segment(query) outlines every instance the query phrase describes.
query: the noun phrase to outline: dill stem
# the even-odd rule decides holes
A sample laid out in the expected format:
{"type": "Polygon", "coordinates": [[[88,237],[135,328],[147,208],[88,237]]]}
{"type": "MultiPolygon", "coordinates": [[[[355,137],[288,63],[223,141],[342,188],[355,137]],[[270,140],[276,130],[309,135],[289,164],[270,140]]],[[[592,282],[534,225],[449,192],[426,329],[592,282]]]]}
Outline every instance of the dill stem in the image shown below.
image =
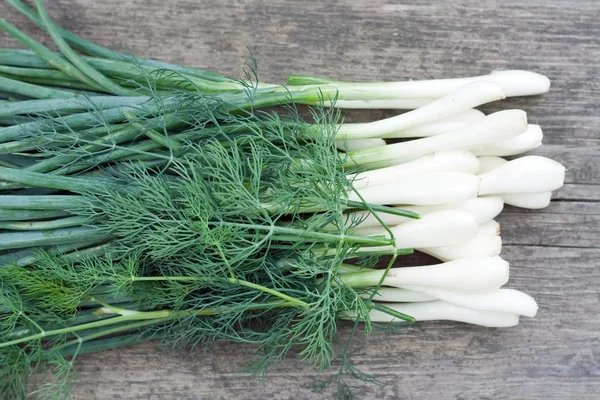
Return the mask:
{"type": "MultiPolygon", "coordinates": [[[[401,320],[403,320],[412,324],[413,323],[417,320],[413,317],[395,310],[382,304],[374,302],[373,302],[371,303],[374,309],[382,312],[392,316],[401,320]]],[[[371,297],[375,296],[376,292],[374,291],[371,297]]]]}
{"type": "Polygon", "coordinates": [[[0,348],[6,347],[34,340],[42,339],[48,337],[71,333],[87,329],[110,325],[121,322],[141,320],[164,319],[168,317],[172,318],[173,312],[169,310],[163,311],[141,312],[132,312],[132,314],[126,315],[121,315],[116,317],[65,328],[43,331],[39,333],[25,337],[2,343],[0,343],[0,348]]]}
{"type": "MultiPolygon", "coordinates": [[[[260,291],[272,295],[288,302],[292,304],[306,309],[310,307],[307,303],[273,289],[254,283],[245,280],[241,280],[234,277],[227,279],[226,281],[231,284],[235,284],[260,291]]],[[[154,276],[150,277],[132,277],[131,281],[199,281],[199,278],[191,276],[154,276]]]]}
{"type": "Polygon", "coordinates": [[[363,209],[367,210],[371,212],[375,211],[387,214],[401,216],[414,219],[418,219],[420,218],[419,214],[411,211],[405,210],[399,208],[381,205],[372,204],[368,203],[364,203],[360,201],[355,201],[349,200],[347,203],[350,207],[358,209],[363,209]]]}
{"type": "Polygon", "coordinates": [[[102,330],[98,330],[92,333],[86,335],[82,335],[77,339],[67,341],[57,346],[53,347],[53,350],[61,350],[65,348],[74,344],[81,343],[105,336],[126,331],[132,330],[146,326],[163,322],[167,322],[172,318],[166,317],[161,319],[147,320],[138,321],[128,324],[116,326],[108,329],[102,330]]]}
{"type": "MultiPolygon", "coordinates": [[[[188,310],[180,311],[167,310],[151,311],[136,311],[124,309],[114,306],[106,305],[97,311],[97,313],[115,314],[120,315],[115,317],[91,322],[73,326],[51,330],[44,330],[36,334],[5,342],[0,343],[0,349],[34,340],[40,340],[46,337],[68,334],[85,330],[115,325],[122,322],[137,321],[148,323],[139,326],[149,325],[172,321],[181,318],[199,316],[210,316],[225,313],[229,311],[226,307],[219,309],[188,310]]],[[[247,305],[246,310],[250,311],[268,308],[285,307],[295,306],[291,302],[280,301],[279,302],[253,303],[247,305]]]]}
{"type": "Polygon", "coordinates": [[[322,239],[327,241],[355,243],[360,244],[366,244],[374,246],[384,246],[393,244],[393,241],[387,238],[382,238],[361,236],[309,231],[301,229],[285,227],[274,225],[264,225],[228,222],[209,222],[209,224],[214,226],[223,225],[261,231],[269,231],[270,235],[279,234],[292,235],[285,237],[290,240],[297,236],[297,240],[306,240],[307,238],[318,239],[322,239]]]}
{"type": "Polygon", "coordinates": [[[200,279],[196,277],[192,276],[150,276],[148,277],[131,277],[131,281],[135,282],[148,281],[199,281],[200,279]]]}
{"type": "Polygon", "coordinates": [[[238,284],[242,286],[250,288],[267,293],[280,298],[287,301],[292,304],[299,306],[303,308],[308,309],[309,305],[305,302],[284,294],[280,292],[273,289],[268,288],[264,286],[243,280],[240,280],[236,278],[230,278],[229,282],[233,284],[238,284]]]}
{"type": "MultiPolygon", "coordinates": [[[[114,336],[99,340],[92,340],[105,336],[150,325],[153,323],[160,323],[156,321],[143,321],[136,323],[124,325],[108,330],[97,330],[88,334],[80,335],[81,340],[77,339],[72,340],[53,348],[59,350],[63,356],[70,356],[75,353],[67,348],[71,346],[78,345],[81,341],[83,344],[82,349],[79,354],[94,352],[104,350],[117,348],[147,340],[148,339],[154,339],[161,335],[159,333],[153,332],[149,334],[141,332],[123,335],[114,336]]],[[[269,303],[254,304],[247,308],[249,311],[273,307],[292,307],[292,304],[283,302],[273,302],[269,303]]]]}

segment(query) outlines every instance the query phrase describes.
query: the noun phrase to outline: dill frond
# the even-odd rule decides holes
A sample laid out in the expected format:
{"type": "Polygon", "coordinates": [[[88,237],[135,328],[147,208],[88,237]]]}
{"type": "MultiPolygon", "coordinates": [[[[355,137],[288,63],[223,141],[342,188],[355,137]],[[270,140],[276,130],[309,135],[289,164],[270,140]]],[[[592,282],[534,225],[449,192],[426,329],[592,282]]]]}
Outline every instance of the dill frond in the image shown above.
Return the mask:
{"type": "MultiPolygon", "coordinates": [[[[51,366],[54,378],[35,393],[40,396],[66,395],[74,378],[73,360],[78,354],[144,340],[159,339],[165,348],[193,348],[223,341],[253,344],[256,349],[246,371],[263,377],[273,363],[294,351],[319,371],[330,368],[336,360],[343,360],[339,380],[350,376],[371,380],[348,363],[349,346],[337,347],[338,321],[343,315],[354,315],[366,335],[373,329],[369,322],[370,301],[338,278],[338,269],[362,247],[393,245],[393,239],[353,236],[349,232],[361,219],[348,221],[347,212],[358,205],[346,201],[353,186],[344,169],[345,159],[337,152],[335,135],[342,118],[337,110],[323,105],[336,99],[321,97],[322,103],[311,110],[312,122],[304,122],[291,99],[284,113],[258,110],[254,106],[259,92],[255,63],[251,62],[244,83],[246,99],[230,103],[225,96],[211,96],[192,89],[184,76],[181,88],[174,88],[166,98],[150,83],[165,78],[176,79],[165,71],[148,78],[150,100],[118,112],[90,107],[85,113],[51,118],[29,126],[29,139],[48,156],[30,168],[29,180],[44,172],[44,182],[71,182],[62,186],[80,195],[68,212],[81,218],[110,243],[101,254],[80,258],[40,251],[26,266],[11,265],[0,268],[4,306],[0,311],[0,355],[14,366],[0,371],[11,382],[9,390],[22,394],[25,380],[37,368],[51,366]],[[89,176],[86,186],[78,186],[77,179],[60,175],[89,176]],[[74,129],[70,121],[87,121],[74,129]],[[121,112],[122,116],[114,120],[105,117],[121,112]],[[101,172],[101,178],[87,175],[91,171],[101,172]]],[[[363,258],[362,265],[373,266],[374,258],[363,258]]]]}

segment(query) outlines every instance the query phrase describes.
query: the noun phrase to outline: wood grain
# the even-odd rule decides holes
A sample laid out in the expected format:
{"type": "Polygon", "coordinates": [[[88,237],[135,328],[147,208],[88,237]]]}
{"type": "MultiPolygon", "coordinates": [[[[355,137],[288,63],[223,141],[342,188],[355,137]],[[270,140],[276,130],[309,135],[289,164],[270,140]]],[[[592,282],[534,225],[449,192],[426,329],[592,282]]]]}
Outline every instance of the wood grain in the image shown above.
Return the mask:
{"type": "MultiPolygon", "coordinates": [[[[538,316],[511,329],[488,329],[446,322],[424,323],[385,342],[373,340],[354,361],[389,384],[381,387],[360,385],[356,393],[367,399],[597,399],[600,388],[600,242],[600,78],[600,3],[594,0],[573,2],[568,0],[504,1],[487,0],[434,2],[426,1],[260,1],[240,0],[224,2],[182,0],[72,1],[48,1],[51,16],[69,29],[104,46],[144,56],[211,69],[238,76],[250,50],[257,59],[262,79],[283,83],[287,74],[323,75],[352,80],[389,80],[463,76],[487,73],[495,69],[534,69],[552,78],[551,92],[544,96],[508,100],[495,108],[525,108],[531,122],[543,125],[546,144],[533,153],[552,157],[568,166],[566,185],[556,193],[551,206],[542,211],[526,211],[508,207],[500,218],[505,245],[502,254],[511,264],[511,286],[532,294],[541,305],[538,316]]],[[[265,384],[238,373],[250,349],[221,345],[212,350],[186,353],[160,352],[154,344],[144,344],[125,349],[81,357],[76,363],[82,379],[74,393],[74,399],[329,399],[330,393],[316,394],[305,387],[316,374],[299,359],[289,358],[273,368],[265,384]]],[[[48,39],[5,4],[1,4],[0,14],[48,44],[48,39]]],[[[392,114],[388,112],[359,112],[349,115],[352,119],[369,120],[392,114]]],[[[0,34],[0,47],[18,47],[18,43],[0,34]]]]}

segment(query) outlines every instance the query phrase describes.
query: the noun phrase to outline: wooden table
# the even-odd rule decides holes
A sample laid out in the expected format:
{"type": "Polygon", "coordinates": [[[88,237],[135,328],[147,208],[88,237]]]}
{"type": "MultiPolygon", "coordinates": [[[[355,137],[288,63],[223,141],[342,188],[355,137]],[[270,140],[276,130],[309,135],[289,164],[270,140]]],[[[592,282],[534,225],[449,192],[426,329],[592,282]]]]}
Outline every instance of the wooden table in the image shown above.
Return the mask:
{"type": "MultiPolygon", "coordinates": [[[[600,271],[600,3],[596,1],[539,0],[533,1],[414,1],[401,3],[390,1],[246,1],[220,2],[183,0],[73,1],[47,1],[51,16],[69,29],[109,48],[164,60],[203,67],[238,76],[250,50],[258,61],[262,80],[283,82],[287,74],[310,74],[357,80],[390,80],[481,75],[496,69],[532,69],[550,77],[553,85],[548,95],[504,101],[498,108],[521,108],[527,110],[531,122],[543,125],[545,145],[532,153],[551,157],[569,167],[565,184],[545,211],[528,211],[507,207],[499,219],[504,243],[503,255],[511,264],[511,286],[535,296],[541,308],[536,319],[525,319],[513,329],[489,329],[447,322],[423,323],[384,342],[373,341],[353,361],[388,384],[383,386],[360,385],[355,391],[364,399],[596,399],[600,397],[600,313],[599,301],[600,271]]],[[[291,357],[272,368],[266,384],[238,373],[248,349],[223,345],[211,350],[186,353],[161,353],[153,343],[79,358],[76,364],[82,378],[73,395],[74,399],[306,399],[329,398],[329,394],[315,394],[304,386],[316,375],[308,366],[291,357]]],[[[0,14],[47,43],[48,39],[3,3],[0,14]]],[[[393,114],[388,112],[353,112],[356,119],[367,120],[393,114]]],[[[17,47],[17,43],[0,34],[0,47],[17,47]]]]}

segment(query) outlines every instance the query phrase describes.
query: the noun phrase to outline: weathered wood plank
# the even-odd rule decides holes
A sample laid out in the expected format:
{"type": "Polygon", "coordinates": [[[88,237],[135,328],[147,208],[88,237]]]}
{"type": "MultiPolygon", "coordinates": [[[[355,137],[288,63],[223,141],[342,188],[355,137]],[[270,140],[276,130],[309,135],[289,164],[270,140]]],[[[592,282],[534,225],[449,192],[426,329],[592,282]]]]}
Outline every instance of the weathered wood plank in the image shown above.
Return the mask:
{"type": "MultiPolygon", "coordinates": [[[[546,146],[532,152],[557,159],[568,167],[566,183],[547,210],[525,211],[508,207],[500,218],[504,241],[503,256],[511,262],[511,286],[532,294],[541,305],[539,316],[512,329],[488,329],[443,322],[422,324],[383,343],[372,343],[354,360],[389,384],[380,388],[362,385],[356,391],[365,398],[450,399],[595,399],[600,388],[599,297],[600,138],[598,134],[600,99],[600,4],[596,1],[539,0],[498,2],[493,0],[433,2],[422,0],[401,4],[384,0],[311,2],[292,0],[216,2],[142,0],[93,2],[79,0],[47,2],[51,15],[68,28],[110,48],[179,63],[199,66],[238,76],[250,49],[258,61],[262,79],[284,83],[286,74],[310,74],[362,81],[435,78],[483,74],[495,69],[520,68],[536,70],[549,76],[553,83],[550,93],[539,97],[512,99],[483,109],[490,111],[501,108],[524,108],[531,122],[543,125],[546,146]]],[[[82,379],[73,396],[77,399],[244,399],[248,398],[311,399],[324,398],[301,386],[317,375],[307,366],[292,357],[274,367],[265,385],[238,374],[248,349],[223,345],[206,352],[160,353],[152,343],[121,350],[81,357],[76,363],[82,379]]],[[[48,39],[4,4],[0,4],[0,14],[47,43],[48,39]]],[[[394,112],[350,112],[349,120],[369,120],[389,116],[394,112]]],[[[0,46],[16,47],[18,43],[0,34],[0,46]]]]}
{"type": "Polygon", "coordinates": [[[541,245],[551,247],[574,247],[597,248],[600,235],[600,203],[578,202],[552,202],[545,213],[529,210],[525,210],[508,206],[498,218],[501,228],[501,235],[504,244],[527,245],[541,245]]]}
{"type": "Polygon", "coordinates": [[[600,201],[600,185],[594,184],[571,184],[567,183],[567,184],[553,195],[555,200],[576,201],[592,201],[596,202],[600,201]]]}

